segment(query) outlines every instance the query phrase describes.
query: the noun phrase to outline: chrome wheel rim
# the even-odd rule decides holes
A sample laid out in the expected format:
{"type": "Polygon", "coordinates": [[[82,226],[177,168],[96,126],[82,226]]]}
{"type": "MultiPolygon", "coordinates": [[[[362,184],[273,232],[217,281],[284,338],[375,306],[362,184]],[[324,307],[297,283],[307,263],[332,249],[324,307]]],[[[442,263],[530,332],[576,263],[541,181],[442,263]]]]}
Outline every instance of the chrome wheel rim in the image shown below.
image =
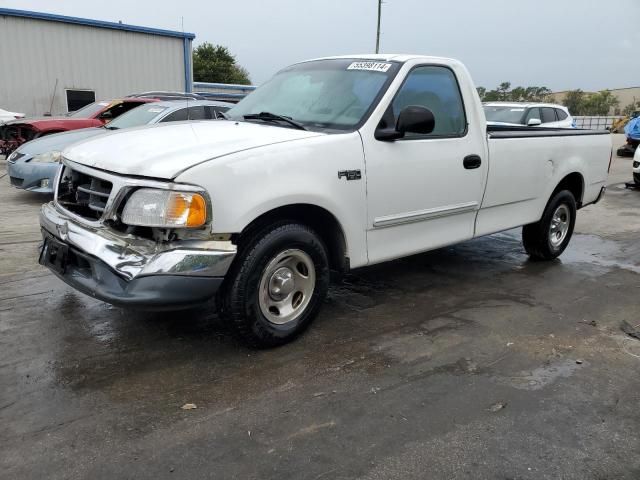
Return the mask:
{"type": "Polygon", "coordinates": [[[290,249],[281,252],[268,263],[262,274],[259,286],[259,305],[262,313],[272,324],[283,325],[296,320],[304,312],[310,301],[315,288],[316,276],[315,267],[313,261],[309,255],[300,249],[290,249]]]}
{"type": "Polygon", "coordinates": [[[568,232],[571,218],[571,214],[569,208],[564,204],[557,207],[552,217],[549,233],[549,239],[550,243],[554,248],[558,248],[562,244],[566,237],[568,232]]]}

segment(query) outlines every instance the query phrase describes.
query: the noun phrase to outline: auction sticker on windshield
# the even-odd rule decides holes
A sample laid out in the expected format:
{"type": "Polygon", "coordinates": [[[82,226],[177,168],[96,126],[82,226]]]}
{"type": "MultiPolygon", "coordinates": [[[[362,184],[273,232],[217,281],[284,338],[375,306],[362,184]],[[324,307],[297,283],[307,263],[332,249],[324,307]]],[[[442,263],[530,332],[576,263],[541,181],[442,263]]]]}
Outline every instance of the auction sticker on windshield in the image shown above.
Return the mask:
{"type": "Polygon", "coordinates": [[[365,70],[372,71],[387,72],[390,67],[391,67],[392,63],[374,62],[353,62],[346,68],[349,70],[365,70]]]}

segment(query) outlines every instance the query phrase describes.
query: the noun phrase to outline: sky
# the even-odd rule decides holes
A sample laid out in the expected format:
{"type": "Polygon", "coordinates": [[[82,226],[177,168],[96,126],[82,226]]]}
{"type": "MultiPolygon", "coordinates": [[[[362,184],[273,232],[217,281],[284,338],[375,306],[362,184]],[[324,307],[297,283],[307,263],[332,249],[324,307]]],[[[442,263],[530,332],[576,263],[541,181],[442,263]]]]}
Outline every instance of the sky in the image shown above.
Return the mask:
{"type": "MultiPolygon", "coordinates": [[[[555,91],[580,88],[585,91],[640,86],[640,0],[385,0],[383,7],[380,52],[385,53],[413,53],[457,58],[466,64],[477,84],[491,89],[504,81],[510,81],[513,86],[546,86],[555,91]]],[[[355,53],[374,53],[375,47],[377,0],[179,0],[108,0],[0,0],[0,7],[46,12],[174,30],[182,30],[196,34],[194,46],[206,41],[227,46],[240,64],[249,71],[253,83],[260,84],[282,67],[308,58],[355,53]]]]}

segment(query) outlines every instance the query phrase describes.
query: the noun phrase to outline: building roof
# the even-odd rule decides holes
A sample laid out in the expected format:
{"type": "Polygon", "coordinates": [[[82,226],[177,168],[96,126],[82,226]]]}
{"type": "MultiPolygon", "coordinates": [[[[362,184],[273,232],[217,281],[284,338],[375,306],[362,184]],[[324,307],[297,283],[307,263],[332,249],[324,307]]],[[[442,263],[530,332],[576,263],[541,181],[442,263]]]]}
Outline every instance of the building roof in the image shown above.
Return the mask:
{"type": "Polygon", "coordinates": [[[48,21],[73,24],[94,27],[149,34],[163,36],[191,39],[195,39],[195,34],[175,31],[152,28],[98,20],[87,19],[76,17],[29,11],[4,8],[0,8],[0,16],[7,16],[48,21]]]}

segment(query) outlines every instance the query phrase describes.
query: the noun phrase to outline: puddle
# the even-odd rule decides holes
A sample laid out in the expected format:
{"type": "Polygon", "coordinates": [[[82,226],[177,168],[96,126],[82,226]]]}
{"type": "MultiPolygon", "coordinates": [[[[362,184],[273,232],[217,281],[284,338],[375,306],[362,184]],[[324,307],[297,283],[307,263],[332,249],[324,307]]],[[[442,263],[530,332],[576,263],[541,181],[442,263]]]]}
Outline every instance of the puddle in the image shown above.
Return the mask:
{"type": "Polygon", "coordinates": [[[640,274],[640,264],[636,262],[640,259],[640,244],[632,245],[621,248],[620,243],[593,235],[585,235],[581,234],[574,236],[566,251],[560,256],[560,261],[566,265],[573,263],[587,263],[599,268],[608,270],[614,268],[619,268],[640,274]]]}
{"type": "Polygon", "coordinates": [[[521,375],[517,375],[506,377],[494,377],[494,381],[523,390],[539,390],[553,383],[561,378],[567,378],[573,375],[577,369],[581,368],[586,364],[577,364],[575,360],[564,360],[566,361],[556,363],[546,366],[540,367],[534,370],[530,371],[521,372],[521,375]]]}

